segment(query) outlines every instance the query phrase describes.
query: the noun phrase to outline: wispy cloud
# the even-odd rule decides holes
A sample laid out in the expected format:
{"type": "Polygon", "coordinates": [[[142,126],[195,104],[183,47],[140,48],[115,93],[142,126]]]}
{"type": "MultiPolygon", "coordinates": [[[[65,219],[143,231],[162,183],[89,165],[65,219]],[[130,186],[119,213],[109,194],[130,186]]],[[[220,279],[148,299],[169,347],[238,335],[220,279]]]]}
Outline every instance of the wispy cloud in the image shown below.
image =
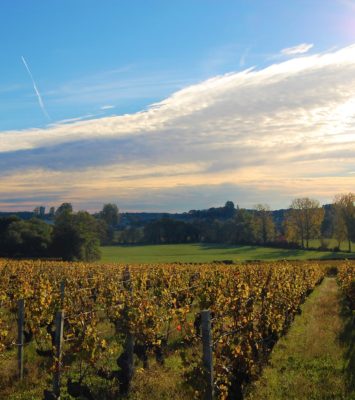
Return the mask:
{"type": "Polygon", "coordinates": [[[107,110],[115,108],[115,106],[113,105],[103,105],[105,106],[101,106],[100,109],[103,110],[107,110]]]}
{"type": "Polygon", "coordinates": [[[314,47],[314,45],[313,44],[303,43],[296,46],[283,49],[281,52],[284,55],[291,55],[304,54],[314,47]]]}
{"type": "Polygon", "coordinates": [[[76,122],[85,120],[89,119],[93,119],[93,118],[98,116],[98,114],[87,114],[82,116],[71,118],[69,118],[57,121],[54,123],[48,125],[48,127],[52,127],[59,126],[65,124],[70,124],[76,122]]]}
{"type": "Polygon", "coordinates": [[[215,74],[222,69],[233,71],[239,67],[242,68],[245,66],[247,58],[250,52],[251,48],[250,46],[246,48],[237,43],[230,43],[222,46],[216,47],[211,49],[205,57],[201,65],[202,70],[205,75],[210,76],[215,74]]]}
{"type": "MultiPolygon", "coordinates": [[[[286,206],[294,196],[307,195],[317,197],[322,201],[331,201],[334,193],[352,190],[355,184],[355,112],[355,45],[321,54],[307,55],[280,62],[260,70],[255,69],[218,76],[175,92],[173,95],[141,112],[68,123],[43,129],[0,132],[0,198],[30,198],[34,190],[47,198],[53,193],[57,193],[57,202],[68,200],[80,207],[97,207],[107,200],[115,200],[125,209],[147,209],[182,210],[187,208],[208,206],[230,199],[244,206],[250,206],[262,200],[269,202],[273,207],[286,206]]],[[[0,203],[0,207],[11,207],[8,203],[0,203]]]]}
{"type": "Polygon", "coordinates": [[[51,119],[46,109],[41,95],[39,91],[33,76],[25,59],[22,55],[21,58],[26,69],[32,81],[33,87],[38,99],[39,104],[42,111],[46,118],[49,120],[51,119]]]}
{"type": "Polygon", "coordinates": [[[165,71],[153,72],[150,67],[145,69],[132,66],[126,68],[122,67],[92,75],[85,76],[66,82],[48,90],[44,95],[54,104],[62,105],[62,104],[75,106],[84,104],[91,107],[99,108],[103,105],[110,105],[115,104],[116,107],[122,104],[132,104],[133,100],[137,99],[148,104],[158,98],[163,98],[179,89],[188,85],[193,82],[192,76],[186,77],[175,71],[165,71]]]}
{"type": "Polygon", "coordinates": [[[243,68],[245,66],[247,57],[250,51],[250,47],[246,49],[242,54],[239,61],[239,66],[243,68]]]}
{"type": "Polygon", "coordinates": [[[15,92],[19,91],[23,89],[22,85],[16,84],[9,85],[5,86],[0,86],[0,93],[3,94],[14,92],[15,92]]]}

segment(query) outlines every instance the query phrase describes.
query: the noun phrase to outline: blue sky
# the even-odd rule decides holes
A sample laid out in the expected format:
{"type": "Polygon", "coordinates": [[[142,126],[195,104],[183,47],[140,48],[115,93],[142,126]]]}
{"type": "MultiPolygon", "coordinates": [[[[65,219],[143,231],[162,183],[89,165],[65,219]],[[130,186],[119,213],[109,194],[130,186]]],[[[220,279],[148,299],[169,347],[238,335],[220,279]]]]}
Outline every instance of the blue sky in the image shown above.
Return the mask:
{"type": "Polygon", "coordinates": [[[331,202],[332,194],[325,188],[333,177],[333,192],[352,190],[355,166],[348,161],[344,170],[329,171],[329,161],[350,151],[347,160],[351,160],[353,124],[351,110],[353,95],[352,65],[355,37],[355,0],[264,0],[94,1],[90,0],[26,1],[11,0],[0,2],[0,123],[1,209],[31,209],[39,203],[54,205],[70,199],[78,208],[98,209],[105,201],[116,201],[123,209],[179,211],[215,205],[229,199],[246,207],[266,200],[274,208],[286,206],[294,196],[307,195],[331,202]],[[290,157],[281,167],[287,172],[311,154],[316,163],[310,169],[311,175],[302,167],[292,181],[280,186],[283,176],[277,176],[280,165],[269,165],[265,151],[270,142],[280,151],[290,151],[290,157]],[[312,146],[325,119],[327,123],[320,140],[330,146],[328,138],[332,135],[333,159],[327,149],[315,158],[312,146]],[[276,181],[268,182],[256,169],[266,170],[266,163],[276,181]],[[249,146],[249,158],[237,163],[241,146],[249,146]],[[297,153],[301,135],[308,138],[310,146],[297,153]],[[101,183],[96,188],[89,179],[94,169],[101,183]],[[22,56],[29,67],[37,89],[36,93],[22,56]],[[248,123],[255,126],[255,131],[242,129],[248,123]],[[210,121],[208,128],[202,125],[199,117],[210,121]],[[320,176],[322,185],[308,182],[320,176]],[[290,116],[297,117],[290,132],[290,116]],[[125,171],[124,176],[114,176],[116,170],[125,171]],[[147,188],[151,188],[149,202],[145,195],[147,188]],[[248,96],[264,99],[258,103],[248,96]],[[324,170],[316,168],[325,160],[324,170]],[[281,109],[289,118],[281,118],[281,109]],[[252,73],[242,72],[253,66],[252,73]],[[331,96],[338,93],[338,103],[331,96]],[[253,115],[260,115],[259,125],[253,115]],[[340,110],[330,117],[329,111],[340,110]],[[39,105],[39,94],[45,106],[39,105]],[[333,78],[332,87],[325,87],[333,78]]]}
{"type": "Polygon", "coordinates": [[[355,34],[348,29],[350,6],[337,0],[308,0],[286,1],[280,0],[252,1],[248,0],[128,1],[94,1],[90,0],[60,1],[1,1],[0,8],[1,21],[0,28],[1,41],[0,46],[1,61],[0,66],[0,130],[9,130],[43,126],[48,123],[40,109],[29,78],[20,57],[25,57],[32,72],[52,122],[89,115],[99,116],[138,111],[152,103],[163,99],[180,88],[226,72],[237,71],[253,65],[260,67],[272,63],[274,55],[282,49],[302,43],[315,43],[315,50],[323,51],[334,46],[339,47],[352,43],[355,34]],[[116,107],[104,110],[100,108],[108,105],[116,107]]]}

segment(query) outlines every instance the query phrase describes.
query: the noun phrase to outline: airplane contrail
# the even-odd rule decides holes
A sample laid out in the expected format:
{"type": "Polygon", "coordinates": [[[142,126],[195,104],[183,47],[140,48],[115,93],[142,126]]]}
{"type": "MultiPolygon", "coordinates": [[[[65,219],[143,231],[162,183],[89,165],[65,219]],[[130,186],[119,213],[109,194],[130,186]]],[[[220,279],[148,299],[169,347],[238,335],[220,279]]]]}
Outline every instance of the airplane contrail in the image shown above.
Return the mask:
{"type": "Polygon", "coordinates": [[[36,93],[39,103],[41,109],[44,115],[50,120],[52,120],[51,119],[45,107],[40,93],[38,89],[35,81],[27,63],[24,57],[22,55],[21,57],[23,62],[32,81],[35,93],[36,93]]]}

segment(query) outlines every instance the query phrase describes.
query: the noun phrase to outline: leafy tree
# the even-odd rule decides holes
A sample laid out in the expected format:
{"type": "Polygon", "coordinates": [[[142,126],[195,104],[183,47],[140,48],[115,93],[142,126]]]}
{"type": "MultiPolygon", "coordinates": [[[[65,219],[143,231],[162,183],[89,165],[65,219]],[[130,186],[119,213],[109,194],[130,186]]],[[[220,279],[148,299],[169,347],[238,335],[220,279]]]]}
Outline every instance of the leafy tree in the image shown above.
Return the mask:
{"type": "Polygon", "coordinates": [[[73,211],[73,208],[71,203],[62,203],[55,212],[55,216],[58,216],[64,213],[69,213],[70,215],[73,211]]]}
{"type": "Polygon", "coordinates": [[[275,225],[273,220],[271,211],[269,206],[265,204],[257,204],[253,213],[253,219],[252,224],[253,222],[254,235],[257,242],[265,244],[274,240],[275,238],[275,225]]]}
{"type": "Polygon", "coordinates": [[[7,229],[4,240],[5,248],[9,256],[26,257],[44,257],[49,255],[49,249],[51,241],[51,237],[52,227],[39,219],[33,218],[27,221],[23,220],[14,221],[10,224],[7,229]]]}
{"type": "Polygon", "coordinates": [[[235,207],[233,202],[232,201],[228,201],[225,203],[224,210],[224,216],[228,218],[230,218],[234,216],[235,214],[235,207]]]}
{"type": "Polygon", "coordinates": [[[320,207],[319,201],[308,198],[297,198],[292,201],[289,212],[287,214],[285,224],[286,222],[286,234],[289,240],[293,241],[295,239],[301,243],[302,248],[306,247],[309,248],[309,240],[319,237],[321,225],[324,217],[324,209],[320,207]]]}
{"type": "Polygon", "coordinates": [[[119,210],[116,204],[108,203],[103,206],[102,212],[101,210],[100,214],[100,218],[104,220],[107,224],[109,226],[113,227],[118,224],[119,218],[119,210]]]}
{"type": "Polygon", "coordinates": [[[157,244],[162,242],[161,225],[160,221],[153,221],[149,223],[144,227],[144,240],[148,243],[157,244]]]}
{"type": "Polygon", "coordinates": [[[349,193],[347,194],[341,194],[336,196],[334,202],[336,209],[336,225],[338,226],[339,234],[342,230],[342,235],[347,239],[348,243],[348,249],[351,253],[351,242],[355,240],[355,208],[354,204],[355,200],[355,193],[349,193]]]}
{"type": "Polygon", "coordinates": [[[215,221],[215,222],[213,226],[214,230],[214,238],[213,242],[218,243],[234,244],[240,242],[239,232],[237,232],[237,229],[236,222],[234,219],[230,219],[224,222],[219,221],[215,221]]]}
{"type": "Polygon", "coordinates": [[[53,233],[52,248],[53,254],[66,260],[81,260],[92,261],[100,258],[100,251],[99,247],[100,243],[99,238],[99,227],[96,219],[88,213],[84,211],[81,211],[75,214],[67,211],[60,213],[56,218],[53,233]]]}
{"type": "MultiPolygon", "coordinates": [[[[225,237],[221,228],[223,224],[217,220],[211,221],[204,219],[203,220],[199,219],[199,220],[194,221],[193,225],[196,229],[198,233],[198,240],[205,243],[218,243],[223,241],[225,237]]],[[[234,227],[233,230],[234,232],[234,227]]]]}
{"type": "Polygon", "coordinates": [[[99,214],[99,218],[101,222],[101,240],[102,244],[108,244],[112,243],[114,239],[115,227],[119,221],[119,211],[117,205],[110,203],[106,203],[103,207],[102,211],[99,214]]]}
{"type": "Polygon", "coordinates": [[[144,240],[149,243],[183,243],[194,242],[198,241],[199,235],[198,229],[194,226],[192,224],[174,220],[169,218],[162,218],[162,219],[151,222],[145,226],[144,231],[144,240]]]}
{"type": "Polygon", "coordinates": [[[114,235],[114,231],[110,229],[105,221],[101,219],[96,219],[97,225],[97,229],[99,237],[100,243],[102,245],[108,245],[112,243],[113,241],[114,235]]]}
{"type": "Polygon", "coordinates": [[[1,217],[0,220],[0,256],[4,256],[7,255],[7,242],[6,244],[7,239],[6,237],[8,228],[12,222],[20,221],[20,219],[16,216],[7,216],[5,217],[1,217]]]}
{"type": "Polygon", "coordinates": [[[100,258],[100,251],[99,246],[100,246],[98,226],[96,219],[86,211],[79,211],[74,217],[74,225],[78,234],[80,242],[80,248],[79,259],[84,260],[91,261],[96,260],[100,258]]]}
{"type": "MultiPolygon", "coordinates": [[[[344,220],[339,212],[338,211],[335,215],[335,221],[333,229],[333,236],[336,240],[338,245],[339,250],[340,249],[341,243],[348,240],[348,234],[346,225],[344,220]]],[[[350,247],[349,248],[351,251],[350,247]]]]}
{"type": "Polygon", "coordinates": [[[117,242],[118,240],[119,243],[130,244],[140,243],[144,241],[144,229],[142,228],[137,228],[133,226],[131,226],[119,232],[118,238],[117,242]]]}
{"type": "Polygon", "coordinates": [[[219,219],[227,219],[232,218],[235,214],[235,210],[234,203],[231,201],[227,201],[223,207],[216,207],[218,208],[213,207],[206,210],[189,210],[188,215],[194,218],[203,219],[208,219],[212,220],[219,219]]]}
{"type": "Polygon", "coordinates": [[[206,243],[216,243],[239,244],[253,243],[255,239],[254,237],[252,221],[252,215],[248,210],[236,208],[233,207],[233,217],[226,220],[215,219],[211,221],[207,220],[208,219],[194,221],[193,226],[197,229],[199,240],[206,243]]]}
{"type": "Polygon", "coordinates": [[[254,236],[252,224],[252,217],[251,213],[244,209],[237,208],[233,222],[234,222],[234,235],[232,243],[239,244],[246,244],[254,242],[255,237],[254,236]]]}
{"type": "Polygon", "coordinates": [[[52,252],[54,256],[62,258],[65,260],[74,260],[79,252],[78,237],[76,230],[74,226],[74,217],[72,213],[67,210],[58,213],[58,210],[57,210],[53,232],[52,241],[52,252]]]}

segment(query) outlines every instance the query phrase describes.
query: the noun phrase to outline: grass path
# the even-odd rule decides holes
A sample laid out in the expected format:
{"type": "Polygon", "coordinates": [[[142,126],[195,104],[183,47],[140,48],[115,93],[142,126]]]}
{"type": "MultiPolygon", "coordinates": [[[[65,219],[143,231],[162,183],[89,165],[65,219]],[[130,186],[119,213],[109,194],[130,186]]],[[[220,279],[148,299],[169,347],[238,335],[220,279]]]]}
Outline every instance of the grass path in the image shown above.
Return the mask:
{"type": "Polygon", "coordinates": [[[350,318],[343,315],[341,293],[334,278],[326,278],[323,282],[311,295],[303,306],[301,315],[296,317],[287,335],[279,340],[272,353],[269,366],[265,368],[262,376],[259,381],[255,383],[253,390],[247,397],[248,400],[304,400],[332,400],[339,399],[346,400],[355,399],[354,378],[354,346],[355,333],[350,318]]]}

